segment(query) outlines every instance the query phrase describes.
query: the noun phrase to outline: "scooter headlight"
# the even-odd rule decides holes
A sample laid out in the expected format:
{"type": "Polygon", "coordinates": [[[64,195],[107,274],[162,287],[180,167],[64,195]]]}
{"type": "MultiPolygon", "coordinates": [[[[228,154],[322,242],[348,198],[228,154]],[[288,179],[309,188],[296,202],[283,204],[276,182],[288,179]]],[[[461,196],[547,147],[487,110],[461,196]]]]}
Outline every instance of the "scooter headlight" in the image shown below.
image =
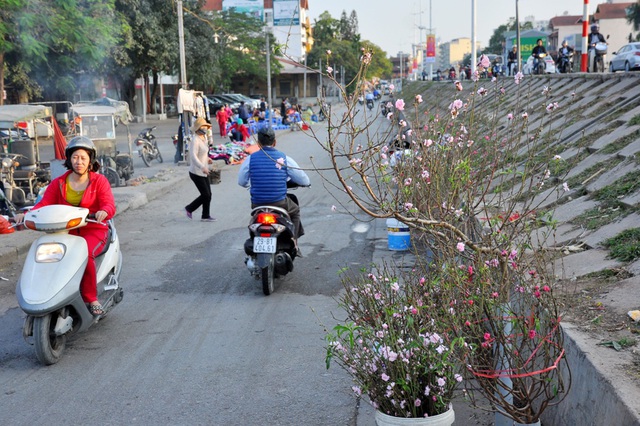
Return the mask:
{"type": "Polygon", "coordinates": [[[41,263],[51,263],[58,262],[62,260],[66,252],[66,247],[64,244],[56,243],[43,243],[38,246],[36,250],[35,257],[36,262],[41,263]]]}

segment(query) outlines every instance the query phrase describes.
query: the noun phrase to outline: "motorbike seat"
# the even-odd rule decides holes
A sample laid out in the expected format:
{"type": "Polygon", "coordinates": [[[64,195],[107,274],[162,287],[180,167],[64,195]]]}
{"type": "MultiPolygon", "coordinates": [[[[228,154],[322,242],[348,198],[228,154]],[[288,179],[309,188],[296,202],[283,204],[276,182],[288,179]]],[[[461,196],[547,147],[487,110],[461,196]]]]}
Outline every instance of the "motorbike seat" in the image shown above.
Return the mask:
{"type": "Polygon", "coordinates": [[[113,228],[113,222],[110,220],[108,223],[108,228],[107,241],[100,252],[94,257],[97,258],[105,254],[109,249],[111,244],[114,239],[115,232],[113,228]]]}

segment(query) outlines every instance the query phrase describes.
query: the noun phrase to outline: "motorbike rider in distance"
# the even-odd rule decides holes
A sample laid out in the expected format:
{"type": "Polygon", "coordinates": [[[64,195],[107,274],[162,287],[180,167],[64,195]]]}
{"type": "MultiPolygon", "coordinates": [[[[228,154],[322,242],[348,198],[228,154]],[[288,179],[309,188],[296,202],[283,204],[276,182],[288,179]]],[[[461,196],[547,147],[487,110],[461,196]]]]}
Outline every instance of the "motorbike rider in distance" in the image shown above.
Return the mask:
{"type": "Polygon", "coordinates": [[[299,168],[298,164],[290,157],[276,149],[276,138],[273,129],[263,126],[258,132],[258,150],[246,158],[241,165],[238,176],[238,184],[243,187],[250,187],[252,209],[261,206],[268,205],[282,208],[287,211],[294,226],[296,243],[297,248],[297,239],[304,234],[300,219],[300,207],[287,196],[287,185],[288,181],[300,186],[310,186],[310,179],[305,172],[299,168]]]}
{"type": "Polygon", "coordinates": [[[565,72],[562,68],[561,66],[563,58],[566,58],[569,62],[571,57],[574,52],[574,49],[570,46],[569,46],[567,41],[565,39],[562,43],[561,47],[558,52],[557,64],[558,68],[561,72],[565,72]]]}
{"type": "Polygon", "coordinates": [[[542,39],[538,39],[535,46],[532,51],[532,56],[534,57],[533,66],[533,70],[532,74],[536,74],[537,72],[539,62],[542,61],[543,70],[547,68],[543,58],[548,54],[543,44],[542,39]]]}
{"type": "Polygon", "coordinates": [[[514,45],[511,50],[508,54],[508,58],[507,62],[508,72],[510,76],[514,76],[516,72],[517,66],[517,57],[518,53],[517,52],[518,46],[514,45]]]}
{"type": "MultiPolygon", "coordinates": [[[[86,240],[89,255],[86,267],[80,283],[80,291],[84,302],[88,304],[91,313],[95,316],[104,315],[104,309],[97,299],[97,290],[95,257],[102,252],[107,243],[108,229],[102,222],[111,219],[116,213],[115,202],[109,181],[104,175],[97,173],[100,167],[96,159],[96,149],[91,139],[85,136],[77,136],[70,140],[65,150],[66,159],[64,164],[68,171],[50,182],[41,201],[34,206],[34,210],[48,205],[59,204],[88,208],[98,223],[91,222],[81,228],[71,230],[70,234],[81,236],[86,240]]],[[[16,216],[16,223],[21,223],[25,214],[20,214],[16,216]]]]}
{"type": "Polygon", "coordinates": [[[596,23],[591,26],[591,32],[588,36],[588,63],[587,72],[590,69],[594,69],[595,63],[594,65],[595,59],[595,47],[598,42],[606,43],[606,39],[599,31],[599,27],[596,23]]]}

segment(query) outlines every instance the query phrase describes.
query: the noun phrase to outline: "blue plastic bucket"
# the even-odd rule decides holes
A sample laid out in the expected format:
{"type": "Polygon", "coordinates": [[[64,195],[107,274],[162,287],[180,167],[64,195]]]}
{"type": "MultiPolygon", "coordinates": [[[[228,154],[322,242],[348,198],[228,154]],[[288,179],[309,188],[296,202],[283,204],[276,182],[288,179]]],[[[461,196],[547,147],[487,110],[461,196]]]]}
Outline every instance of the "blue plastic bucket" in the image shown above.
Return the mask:
{"type": "Polygon", "coordinates": [[[411,244],[410,239],[409,226],[395,219],[387,219],[386,223],[388,232],[388,250],[396,250],[400,251],[409,249],[411,244]]]}

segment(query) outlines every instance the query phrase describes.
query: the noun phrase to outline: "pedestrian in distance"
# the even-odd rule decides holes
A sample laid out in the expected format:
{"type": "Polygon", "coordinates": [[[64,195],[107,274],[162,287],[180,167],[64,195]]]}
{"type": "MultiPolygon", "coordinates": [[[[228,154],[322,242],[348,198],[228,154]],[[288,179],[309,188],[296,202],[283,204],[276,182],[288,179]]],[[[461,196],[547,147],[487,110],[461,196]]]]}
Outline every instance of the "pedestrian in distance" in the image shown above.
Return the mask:
{"type": "Polygon", "coordinates": [[[194,183],[200,195],[185,207],[186,216],[191,220],[194,211],[202,206],[202,211],[201,222],[213,222],[217,220],[210,215],[210,206],[212,194],[208,176],[210,172],[209,165],[214,162],[209,156],[209,148],[207,135],[212,126],[203,118],[199,117],[195,122],[192,129],[195,135],[191,144],[189,151],[190,160],[189,177],[194,183]]]}
{"type": "Polygon", "coordinates": [[[216,113],[216,118],[219,128],[219,132],[221,137],[225,137],[227,130],[226,132],[228,120],[227,112],[226,108],[222,107],[216,113]]]}

